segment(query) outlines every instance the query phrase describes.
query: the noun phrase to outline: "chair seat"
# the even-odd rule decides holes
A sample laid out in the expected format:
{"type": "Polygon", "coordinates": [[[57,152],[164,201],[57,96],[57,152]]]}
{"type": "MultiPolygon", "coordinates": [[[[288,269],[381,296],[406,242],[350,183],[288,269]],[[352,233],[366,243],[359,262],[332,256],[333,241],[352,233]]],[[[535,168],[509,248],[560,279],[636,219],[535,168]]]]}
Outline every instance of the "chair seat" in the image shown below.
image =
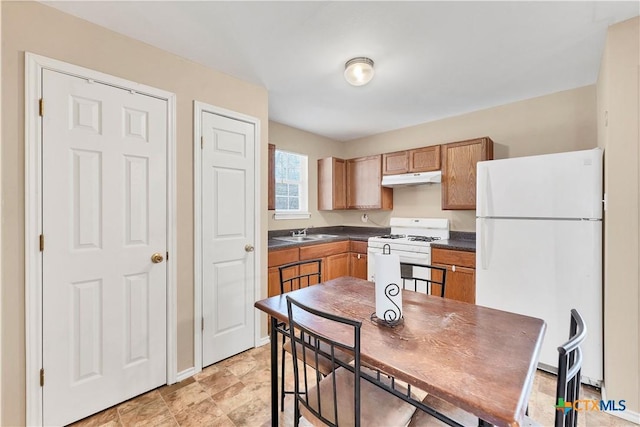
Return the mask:
{"type": "MultiPolygon", "coordinates": [[[[432,395],[428,395],[421,401],[426,405],[465,426],[477,426],[479,421],[477,417],[438,398],[432,395]]],[[[418,409],[412,417],[409,427],[435,427],[446,426],[448,425],[427,413],[418,409]]],[[[521,427],[540,427],[538,423],[526,416],[521,427]]]]}
{"type": "MultiPolygon", "coordinates": [[[[362,378],[360,382],[361,392],[361,426],[377,427],[407,426],[416,408],[362,378]]],[[[322,406],[322,415],[332,421],[339,426],[348,426],[354,424],[354,373],[344,368],[338,368],[320,381],[320,390],[322,406]],[[333,393],[332,389],[334,375],[336,380],[338,411],[338,423],[334,419],[333,393]]],[[[309,412],[305,406],[300,404],[300,410],[303,417],[313,425],[324,426],[324,424],[309,412]]],[[[316,386],[308,390],[309,405],[317,411],[317,395],[316,386]]]]}
{"type": "MultiPolygon", "coordinates": [[[[318,362],[318,372],[325,376],[331,373],[333,369],[333,365],[329,359],[323,357],[319,357],[318,362]]],[[[336,359],[348,365],[353,359],[354,357],[342,351],[336,351],[335,354],[336,359]]],[[[312,349],[305,347],[305,353],[306,360],[313,360],[315,353],[312,349]]],[[[320,342],[320,350],[325,353],[330,354],[331,348],[325,342],[320,342]]],[[[288,338],[283,346],[283,349],[292,355],[291,342],[288,338]]],[[[302,345],[298,342],[297,349],[298,359],[302,361],[302,345]]]]}

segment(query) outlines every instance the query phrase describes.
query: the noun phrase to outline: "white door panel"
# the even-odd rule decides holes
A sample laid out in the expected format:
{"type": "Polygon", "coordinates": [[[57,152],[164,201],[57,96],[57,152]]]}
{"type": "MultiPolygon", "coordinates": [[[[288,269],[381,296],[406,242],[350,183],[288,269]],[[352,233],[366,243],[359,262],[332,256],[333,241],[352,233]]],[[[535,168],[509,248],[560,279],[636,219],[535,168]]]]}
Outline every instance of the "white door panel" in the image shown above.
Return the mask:
{"type": "Polygon", "coordinates": [[[583,350],[585,356],[582,375],[597,381],[603,380],[602,355],[602,290],[601,273],[602,222],[597,221],[530,220],[512,219],[477,219],[476,303],[481,305],[540,318],[548,324],[539,362],[557,368],[557,347],[568,339],[570,309],[577,308],[584,318],[589,331],[583,350]]]}
{"type": "Polygon", "coordinates": [[[43,253],[43,366],[47,375],[43,392],[43,418],[46,425],[67,424],[166,383],[166,263],[151,263],[151,254],[166,252],[166,177],[167,105],[166,101],[59,73],[45,70],[43,74],[43,97],[47,107],[43,120],[43,233],[45,237],[45,249],[43,253]]]}
{"type": "Polygon", "coordinates": [[[255,242],[254,217],[254,182],[255,130],[253,124],[203,111],[202,116],[203,145],[202,150],[202,249],[203,305],[202,309],[204,321],[203,340],[203,367],[250,348],[254,343],[254,291],[255,287],[254,266],[254,252],[247,252],[246,245],[253,246],[255,242]]]}
{"type": "Polygon", "coordinates": [[[602,151],[598,149],[580,151],[478,162],[477,169],[477,206],[476,213],[478,217],[578,218],[602,218],[602,151]]]}

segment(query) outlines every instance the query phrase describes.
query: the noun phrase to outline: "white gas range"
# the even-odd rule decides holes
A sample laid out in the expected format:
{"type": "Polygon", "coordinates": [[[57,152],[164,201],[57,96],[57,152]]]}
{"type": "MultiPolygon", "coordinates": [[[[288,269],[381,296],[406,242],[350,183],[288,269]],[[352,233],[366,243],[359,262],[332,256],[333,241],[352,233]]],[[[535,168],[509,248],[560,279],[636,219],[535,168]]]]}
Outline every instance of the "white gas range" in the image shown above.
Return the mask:
{"type": "Polygon", "coordinates": [[[431,242],[438,240],[444,240],[449,238],[449,219],[417,218],[390,218],[391,231],[389,235],[376,236],[368,239],[368,267],[367,276],[369,281],[374,281],[375,269],[375,259],[374,254],[383,252],[383,247],[388,244],[392,253],[399,255],[400,262],[421,265],[431,265],[431,242]]]}

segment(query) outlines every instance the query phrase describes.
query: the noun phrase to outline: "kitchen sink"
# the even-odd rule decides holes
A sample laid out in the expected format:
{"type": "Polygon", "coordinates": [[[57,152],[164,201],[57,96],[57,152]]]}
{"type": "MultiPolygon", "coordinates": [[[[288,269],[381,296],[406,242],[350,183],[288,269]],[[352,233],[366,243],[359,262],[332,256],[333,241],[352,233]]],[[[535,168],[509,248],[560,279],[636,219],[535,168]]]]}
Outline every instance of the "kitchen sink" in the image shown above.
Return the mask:
{"type": "Polygon", "coordinates": [[[274,240],[277,240],[289,242],[299,242],[316,241],[320,240],[333,238],[338,237],[337,235],[323,234],[311,234],[313,235],[289,236],[273,237],[274,240]]]}

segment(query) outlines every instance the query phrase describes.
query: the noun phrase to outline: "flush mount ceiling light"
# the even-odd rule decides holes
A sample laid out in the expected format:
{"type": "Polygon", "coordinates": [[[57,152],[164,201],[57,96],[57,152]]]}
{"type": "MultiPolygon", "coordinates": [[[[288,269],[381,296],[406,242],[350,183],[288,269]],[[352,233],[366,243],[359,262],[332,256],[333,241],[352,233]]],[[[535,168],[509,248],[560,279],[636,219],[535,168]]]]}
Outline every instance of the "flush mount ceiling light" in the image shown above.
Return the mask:
{"type": "Polygon", "coordinates": [[[365,57],[358,57],[349,60],[345,64],[345,70],[344,74],[345,78],[351,85],[360,86],[367,84],[374,76],[374,61],[365,57]]]}

